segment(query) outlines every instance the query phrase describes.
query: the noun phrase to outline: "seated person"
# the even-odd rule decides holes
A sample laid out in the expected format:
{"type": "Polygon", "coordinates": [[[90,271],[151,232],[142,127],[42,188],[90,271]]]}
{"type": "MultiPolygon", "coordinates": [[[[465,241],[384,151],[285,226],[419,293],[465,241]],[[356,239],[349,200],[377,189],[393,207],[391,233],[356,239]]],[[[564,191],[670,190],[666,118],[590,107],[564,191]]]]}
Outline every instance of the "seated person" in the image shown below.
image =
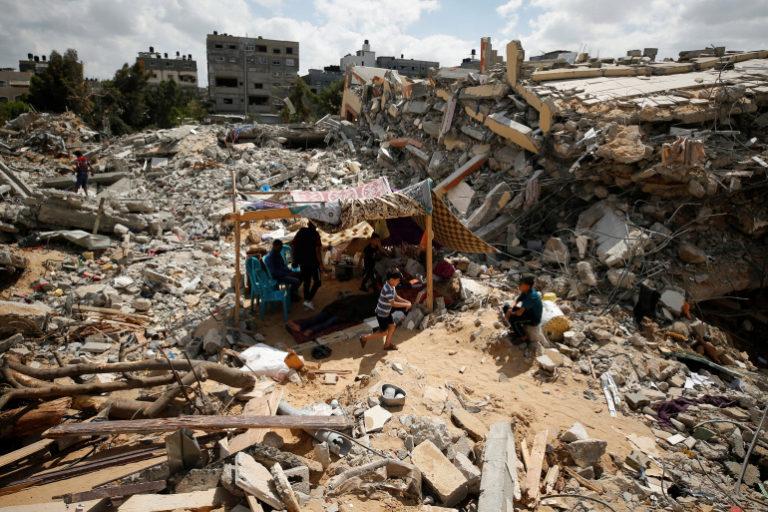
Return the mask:
{"type": "Polygon", "coordinates": [[[282,240],[276,239],[273,242],[271,251],[264,257],[264,262],[272,278],[280,284],[285,284],[290,286],[291,300],[295,301],[299,301],[298,289],[301,282],[299,272],[292,271],[287,265],[281,253],[283,246],[282,240]]]}
{"type": "Polygon", "coordinates": [[[370,316],[378,301],[378,294],[371,294],[361,295],[351,295],[337,299],[326,306],[317,314],[309,318],[293,321],[288,321],[286,325],[290,330],[301,333],[311,339],[315,333],[323,331],[335,325],[344,324],[352,324],[361,322],[370,316]]]}
{"type": "Polygon", "coordinates": [[[519,284],[520,295],[517,298],[513,307],[508,304],[504,305],[502,310],[505,318],[509,324],[515,337],[522,341],[528,341],[524,326],[537,326],[540,324],[543,310],[542,300],[540,292],[534,288],[535,276],[528,274],[523,275],[519,284]]]}

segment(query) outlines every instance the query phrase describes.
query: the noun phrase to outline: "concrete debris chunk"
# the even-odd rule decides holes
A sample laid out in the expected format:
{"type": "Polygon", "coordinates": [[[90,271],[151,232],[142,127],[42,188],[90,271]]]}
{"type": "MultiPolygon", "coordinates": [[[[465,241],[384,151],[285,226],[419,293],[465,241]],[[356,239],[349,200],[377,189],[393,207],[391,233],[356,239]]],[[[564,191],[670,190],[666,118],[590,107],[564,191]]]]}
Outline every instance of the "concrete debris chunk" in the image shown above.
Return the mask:
{"type": "Polygon", "coordinates": [[[468,491],[466,478],[434,444],[429,441],[425,441],[415,447],[411,455],[412,462],[421,472],[423,477],[434,491],[442,504],[449,507],[456,505],[466,497],[468,491]]]}
{"type": "Polygon", "coordinates": [[[576,422],[567,430],[563,432],[560,436],[561,440],[566,443],[570,443],[576,441],[581,441],[589,439],[589,436],[583,424],[576,422]]]}
{"type": "Polygon", "coordinates": [[[584,468],[595,465],[606,451],[607,443],[606,441],[594,439],[586,439],[582,440],[577,440],[572,442],[567,445],[567,449],[577,466],[584,468]]]}

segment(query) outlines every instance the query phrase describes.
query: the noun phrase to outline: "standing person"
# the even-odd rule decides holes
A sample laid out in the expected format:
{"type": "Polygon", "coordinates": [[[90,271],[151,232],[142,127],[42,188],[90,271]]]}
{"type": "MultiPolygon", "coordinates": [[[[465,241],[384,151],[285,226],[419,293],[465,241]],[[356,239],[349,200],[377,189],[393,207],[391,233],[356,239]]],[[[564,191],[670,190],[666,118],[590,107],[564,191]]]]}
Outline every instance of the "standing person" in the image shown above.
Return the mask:
{"type": "Polygon", "coordinates": [[[291,243],[292,251],[292,258],[294,265],[300,265],[299,277],[303,284],[304,298],[304,307],[311,310],[315,309],[314,305],[312,301],[314,297],[321,285],[320,272],[325,270],[322,261],[322,245],[320,236],[315,225],[310,221],[307,226],[299,229],[291,243]]]}
{"type": "Polygon", "coordinates": [[[289,285],[292,301],[299,301],[298,289],[301,282],[299,278],[299,273],[291,271],[285,262],[281,253],[283,246],[282,240],[276,239],[273,242],[271,251],[265,256],[263,260],[272,278],[279,283],[289,285]]]}
{"type": "Polygon", "coordinates": [[[525,330],[525,326],[537,326],[540,324],[543,310],[542,300],[540,292],[534,288],[535,277],[530,274],[524,274],[521,279],[519,285],[520,294],[517,298],[513,307],[508,304],[504,305],[502,310],[505,318],[509,324],[515,336],[522,341],[527,341],[527,336],[525,330]]]}
{"type": "Polygon", "coordinates": [[[74,171],[76,175],[76,193],[82,188],[86,196],[88,195],[87,188],[88,177],[92,172],[92,168],[90,162],[87,157],[85,157],[81,151],[77,150],[74,154],[76,158],[74,164],[74,171]]]}
{"type": "Polygon", "coordinates": [[[375,311],[378,323],[378,330],[367,335],[363,335],[359,339],[361,347],[365,348],[366,342],[372,338],[385,337],[385,342],[383,348],[385,350],[398,350],[392,340],[396,327],[392,314],[392,308],[403,308],[407,311],[413,306],[410,302],[398,296],[396,292],[396,288],[400,283],[403,277],[401,273],[397,270],[392,270],[387,275],[387,280],[384,284],[380,293],[375,311]]]}
{"type": "Polygon", "coordinates": [[[380,235],[373,233],[368,243],[363,251],[363,276],[360,288],[361,291],[368,292],[369,285],[375,287],[376,283],[376,278],[375,265],[382,248],[380,235]]]}

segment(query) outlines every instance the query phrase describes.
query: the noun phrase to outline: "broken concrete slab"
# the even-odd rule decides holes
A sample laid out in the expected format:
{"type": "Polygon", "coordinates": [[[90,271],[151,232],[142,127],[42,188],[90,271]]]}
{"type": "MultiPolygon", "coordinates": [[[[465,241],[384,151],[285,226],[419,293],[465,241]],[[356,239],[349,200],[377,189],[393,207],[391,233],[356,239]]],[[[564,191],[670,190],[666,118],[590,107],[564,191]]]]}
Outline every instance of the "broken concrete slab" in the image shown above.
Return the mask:
{"type": "Polygon", "coordinates": [[[386,422],[392,417],[392,413],[385,409],[381,405],[377,405],[369,409],[364,412],[364,424],[366,432],[376,432],[382,430],[386,422]]]}
{"type": "Polygon", "coordinates": [[[499,83],[494,84],[489,84],[467,87],[462,89],[459,96],[459,100],[498,99],[506,95],[509,90],[508,84],[499,83]]]}
{"type": "Polygon", "coordinates": [[[595,465],[606,451],[607,443],[606,441],[594,439],[587,439],[574,441],[567,445],[567,449],[577,466],[584,468],[595,465]]]}
{"type": "Polygon", "coordinates": [[[564,442],[568,443],[585,440],[589,439],[589,436],[584,425],[576,421],[569,429],[565,431],[561,434],[560,439],[564,442]]]}
{"type": "Polygon", "coordinates": [[[478,441],[484,440],[488,433],[488,428],[479,418],[462,407],[454,407],[451,411],[451,417],[454,423],[459,427],[465,430],[473,440],[478,441]]]}
{"type": "Polygon", "coordinates": [[[514,500],[520,500],[520,485],[517,472],[518,463],[516,455],[515,439],[509,422],[499,422],[491,425],[486,441],[482,457],[482,472],[480,488],[480,495],[477,508],[478,512],[513,512],[514,500]]]}
{"type": "MultiPolygon", "coordinates": [[[[105,173],[98,173],[94,174],[89,177],[89,184],[96,185],[111,185],[128,176],[128,174],[124,172],[109,172],[105,173]]],[[[74,175],[44,180],[41,184],[41,188],[64,189],[74,189],[75,185],[75,177],[74,175]]]]}
{"type": "Polygon", "coordinates": [[[487,156],[483,155],[477,155],[460,166],[434,188],[437,193],[444,193],[454,187],[465,178],[483,166],[487,160],[487,156]]]}
{"type": "Polygon", "coordinates": [[[501,182],[490,191],[483,202],[472,214],[466,221],[467,228],[473,231],[478,229],[495,218],[504,207],[508,204],[512,197],[512,191],[509,185],[505,182],[501,182]]]}
{"type": "Polygon", "coordinates": [[[415,447],[411,455],[413,464],[421,471],[423,477],[435,492],[441,503],[449,507],[456,505],[467,496],[467,480],[461,472],[451,464],[450,460],[430,441],[425,441],[415,447]]]}
{"type": "Polygon", "coordinates": [[[484,124],[493,132],[502,137],[533,153],[538,154],[540,150],[539,146],[532,136],[533,130],[530,128],[507,117],[502,113],[497,113],[486,116],[484,124]]]}

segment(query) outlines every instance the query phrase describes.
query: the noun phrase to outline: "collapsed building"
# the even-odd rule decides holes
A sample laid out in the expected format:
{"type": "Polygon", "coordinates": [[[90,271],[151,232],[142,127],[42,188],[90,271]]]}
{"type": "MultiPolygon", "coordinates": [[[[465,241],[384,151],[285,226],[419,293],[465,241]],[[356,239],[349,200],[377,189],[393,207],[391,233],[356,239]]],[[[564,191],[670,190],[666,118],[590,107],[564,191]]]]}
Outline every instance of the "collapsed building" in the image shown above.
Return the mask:
{"type": "MultiPolygon", "coordinates": [[[[678,62],[654,62],[654,52],[634,52],[622,59],[558,58],[526,61],[519,43],[512,41],[503,64],[484,61],[483,69],[441,68],[426,79],[409,79],[387,69],[352,67],[346,75],[341,117],[328,116],[311,126],[191,125],[107,139],[73,115],[23,114],[0,130],[0,273],[0,347],[3,383],[0,406],[0,507],[9,512],[46,508],[162,512],[173,510],[455,510],[484,512],[522,510],[717,510],[730,506],[757,510],[765,506],[768,447],[764,439],[768,357],[758,339],[765,327],[766,209],[768,52],[685,51],[678,62]],[[229,221],[236,212],[276,208],[295,192],[350,191],[379,179],[399,190],[431,178],[433,197],[498,252],[474,257],[440,248],[462,292],[448,307],[416,307],[403,319],[397,354],[362,349],[354,339],[370,329],[364,321],[301,343],[285,329],[278,313],[232,320],[242,260],[275,238],[290,239],[301,224],[290,216],[246,227],[229,221]],[[519,275],[532,271],[545,298],[546,320],[531,345],[510,346],[498,307],[514,297],[519,275]],[[74,195],[69,154],[76,147],[95,161],[91,195],[74,195]]],[[[404,268],[419,268],[417,252],[397,250],[404,268]]],[[[336,299],[341,279],[322,298],[336,299]]],[[[338,234],[327,235],[323,245],[338,243],[338,234]]]]}

